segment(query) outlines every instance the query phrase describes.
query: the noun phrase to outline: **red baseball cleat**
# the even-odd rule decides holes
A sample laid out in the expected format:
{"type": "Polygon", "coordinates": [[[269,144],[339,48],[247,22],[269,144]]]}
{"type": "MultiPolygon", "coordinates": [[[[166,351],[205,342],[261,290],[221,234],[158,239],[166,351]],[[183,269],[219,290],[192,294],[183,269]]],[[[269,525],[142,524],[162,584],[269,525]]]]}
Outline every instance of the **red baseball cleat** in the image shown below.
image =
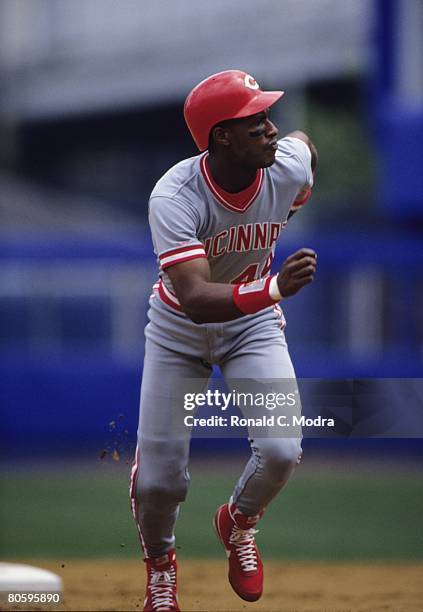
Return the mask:
{"type": "Polygon", "coordinates": [[[177,566],[175,548],[159,558],[149,558],[145,559],[147,570],[147,577],[146,594],[144,602],[144,612],[180,612],[177,595],[177,566]]]}
{"type": "Polygon", "coordinates": [[[236,508],[235,504],[225,504],[218,509],[214,518],[214,526],[217,534],[226,551],[229,564],[228,578],[233,590],[243,599],[250,602],[258,600],[261,596],[263,589],[263,567],[259,552],[256,545],[254,536],[258,532],[254,528],[261,515],[250,517],[245,516],[236,508]]]}

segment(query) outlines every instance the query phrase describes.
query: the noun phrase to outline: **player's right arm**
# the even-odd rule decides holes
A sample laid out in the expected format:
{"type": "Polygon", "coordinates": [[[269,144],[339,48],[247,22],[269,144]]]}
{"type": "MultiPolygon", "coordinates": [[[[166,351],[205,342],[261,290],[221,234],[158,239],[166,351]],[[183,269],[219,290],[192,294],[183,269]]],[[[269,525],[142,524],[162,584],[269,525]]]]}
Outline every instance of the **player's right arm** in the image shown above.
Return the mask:
{"type": "MultiPolygon", "coordinates": [[[[166,271],[171,281],[175,293],[185,314],[196,324],[229,321],[245,315],[234,302],[234,285],[211,282],[210,277],[210,269],[207,259],[199,258],[169,266],[166,271]]],[[[280,294],[284,298],[294,295],[303,287],[313,281],[316,268],[316,253],[310,249],[303,248],[291,255],[285,260],[277,277],[277,284],[280,294]]]]}

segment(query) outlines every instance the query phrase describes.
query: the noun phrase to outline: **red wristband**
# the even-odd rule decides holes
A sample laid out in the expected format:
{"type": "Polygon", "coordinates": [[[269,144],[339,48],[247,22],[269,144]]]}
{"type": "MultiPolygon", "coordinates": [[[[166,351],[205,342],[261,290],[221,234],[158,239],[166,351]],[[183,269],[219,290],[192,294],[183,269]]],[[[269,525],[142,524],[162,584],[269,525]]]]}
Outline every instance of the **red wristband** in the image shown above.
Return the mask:
{"type": "Polygon", "coordinates": [[[265,308],[273,305],[280,300],[274,299],[270,296],[269,288],[272,276],[265,277],[248,283],[238,284],[234,285],[233,292],[233,299],[235,304],[240,311],[245,314],[253,314],[265,308]]]}

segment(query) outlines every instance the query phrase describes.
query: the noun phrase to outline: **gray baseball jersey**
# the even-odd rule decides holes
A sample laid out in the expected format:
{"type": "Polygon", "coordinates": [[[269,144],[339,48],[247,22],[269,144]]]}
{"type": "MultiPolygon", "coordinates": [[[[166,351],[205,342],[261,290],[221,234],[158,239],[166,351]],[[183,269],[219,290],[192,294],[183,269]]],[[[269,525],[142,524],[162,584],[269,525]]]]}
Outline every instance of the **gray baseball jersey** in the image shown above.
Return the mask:
{"type": "Polygon", "coordinates": [[[229,283],[248,282],[267,275],[270,269],[277,240],[286,223],[289,211],[299,191],[305,186],[312,187],[311,155],[309,147],[301,140],[290,136],[279,140],[275,163],[269,168],[259,170],[254,186],[243,202],[237,202],[214,183],[207,164],[208,153],[185,160],[172,167],[157,183],[151,195],[149,206],[149,218],[154,248],[160,267],[159,296],[169,305],[180,308],[166,270],[170,265],[206,256],[210,266],[212,282],[229,283]]]}

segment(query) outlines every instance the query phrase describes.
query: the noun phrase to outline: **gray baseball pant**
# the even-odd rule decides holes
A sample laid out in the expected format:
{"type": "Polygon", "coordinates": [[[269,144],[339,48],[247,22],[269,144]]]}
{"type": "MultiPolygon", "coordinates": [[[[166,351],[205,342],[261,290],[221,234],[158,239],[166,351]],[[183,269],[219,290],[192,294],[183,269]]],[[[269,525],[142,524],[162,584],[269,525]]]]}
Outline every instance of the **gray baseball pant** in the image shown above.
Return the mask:
{"type": "MultiPolygon", "coordinates": [[[[137,451],[132,473],[130,490],[132,509],[138,528],[145,556],[157,558],[175,546],[174,530],[180,503],[185,500],[190,479],[188,471],[190,436],[175,436],[171,426],[175,382],[186,379],[200,379],[206,389],[212,370],[211,364],[218,364],[225,379],[296,379],[282,327],[285,321],[279,308],[271,308],[226,323],[196,325],[185,316],[164,304],[156,294],[150,299],[149,322],[146,328],[146,344],[141,393],[137,451]]],[[[265,508],[287,482],[301,456],[301,439],[288,437],[257,437],[249,439],[252,452],[251,456],[233,491],[232,500],[246,516],[256,515],[265,508]]]]}

